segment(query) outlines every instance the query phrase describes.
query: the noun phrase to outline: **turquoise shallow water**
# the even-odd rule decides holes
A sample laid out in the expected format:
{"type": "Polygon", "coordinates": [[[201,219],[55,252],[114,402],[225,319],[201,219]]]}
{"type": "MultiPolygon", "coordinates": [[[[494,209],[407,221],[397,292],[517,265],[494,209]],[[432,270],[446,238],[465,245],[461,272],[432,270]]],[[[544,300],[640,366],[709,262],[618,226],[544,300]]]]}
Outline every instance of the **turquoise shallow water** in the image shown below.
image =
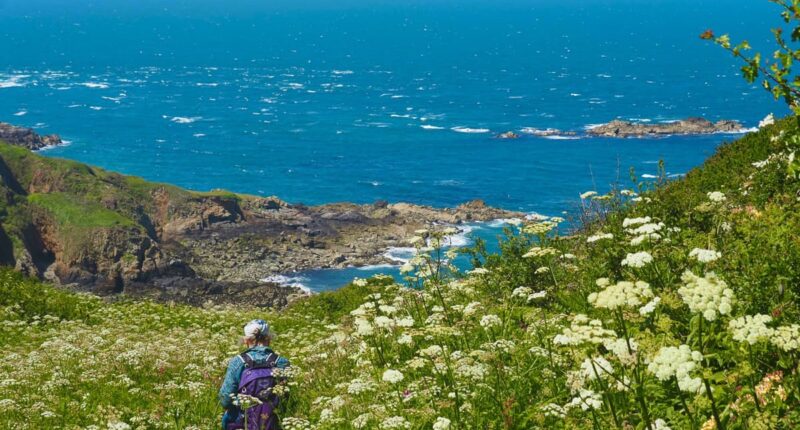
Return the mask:
{"type": "MultiPolygon", "coordinates": [[[[71,144],[44,152],[198,190],[223,188],[310,204],[338,201],[370,202],[381,199],[447,206],[478,198],[504,208],[555,215],[575,207],[578,194],[589,189],[606,190],[615,180],[627,181],[629,166],[640,176],[655,175],[658,160],[664,160],[669,174],[677,177],[706,159],[719,143],[736,136],[673,137],[662,139],[537,138],[528,134],[517,140],[494,140],[494,133],[551,127],[574,131],[618,117],[656,122],[695,116],[741,120],[749,128],[769,112],[784,112],[763,91],[740,80],[738,66],[722,50],[699,41],[697,35],[707,27],[748,37],[754,46],[765,46],[776,11],[766,2],[729,1],[722,12],[715,1],[585,1],[418,1],[272,2],[140,2],[112,1],[75,6],[70,1],[0,1],[0,33],[4,41],[4,61],[0,68],[0,119],[63,135],[71,144]]],[[[314,289],[325,289],[367,272],[315,271],[298,275],[314,289]]],[[[491,238],[498,230],[487,227],[476,230],[491,238]]]]}

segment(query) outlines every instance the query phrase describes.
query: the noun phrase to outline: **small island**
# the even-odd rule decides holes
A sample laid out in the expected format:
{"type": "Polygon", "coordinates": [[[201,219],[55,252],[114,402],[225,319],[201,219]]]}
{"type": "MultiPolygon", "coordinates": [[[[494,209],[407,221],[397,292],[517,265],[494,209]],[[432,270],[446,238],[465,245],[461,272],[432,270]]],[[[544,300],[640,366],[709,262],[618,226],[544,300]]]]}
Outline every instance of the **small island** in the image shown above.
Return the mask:
{"type": "Polygon", "coordinates": [[[619,120],[615,120],[601,125],[590,127],[586,132],[589,136],[622,138],[633,137],[661,137],[671,135],[695,135],[719,133],[738,133],[744,129],[743,125],[737,121],[731,120],[721,120],[714,122],[698,117],[691,117],[682,120],[664,123],[648,123],[619,120]]]}

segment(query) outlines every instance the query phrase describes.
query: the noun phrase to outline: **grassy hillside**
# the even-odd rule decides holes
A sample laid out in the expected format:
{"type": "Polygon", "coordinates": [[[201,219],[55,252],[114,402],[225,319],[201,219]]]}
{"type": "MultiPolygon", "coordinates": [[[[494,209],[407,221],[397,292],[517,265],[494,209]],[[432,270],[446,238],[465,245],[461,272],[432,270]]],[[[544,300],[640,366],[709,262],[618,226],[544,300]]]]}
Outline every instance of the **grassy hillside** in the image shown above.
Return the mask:
{"type": "Polygon", "coordinates": [[[499,256],[470,250],[477,267],[465,274],[452,269],[435,245],[442,232],[419,232],[435,246],[415,238],[420,253],[407,268],[409,289],[382,277],[357,281],[339,291],[317,295],[280,312],[176,306],[128,302],[108,304],[93,297],[59,291],[7,271],[0,272],[0,422],[2,428],[207,429],[217,424],[216,392],[228,358],[241,350],[236,340],[243,323],[256,316],[268,318],[279,335],[274,347],[296,365],[282,413],[286,430],[317,428],[443,429],[620,428],[630,429],[795,428],[800,424],[800,381],[798,375],[800,268],[800,184],[794,152],[800,148],[800,132],[792,118],[721,147],[715,156],[681,180],[656,186],[636,183],[607,195],[585,195],[583,218],[591,220],[579,235],[558,236],[558,218],[510,226],[499,256]]]}

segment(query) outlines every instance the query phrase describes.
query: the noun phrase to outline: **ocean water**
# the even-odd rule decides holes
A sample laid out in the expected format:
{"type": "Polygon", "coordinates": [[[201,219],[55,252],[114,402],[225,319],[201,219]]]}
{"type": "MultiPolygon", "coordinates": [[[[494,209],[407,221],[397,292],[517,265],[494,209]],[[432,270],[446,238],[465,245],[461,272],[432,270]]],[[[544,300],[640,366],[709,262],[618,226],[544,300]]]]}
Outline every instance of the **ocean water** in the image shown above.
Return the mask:
{"type": "MultiPolygon", "coordinates": [[[[786,110],[762,90],[741,80],[737,64],[726,52],[697,38],[706,27],[747,39],[756,47],[769,48],[769,28],[778,23],[777,9],[765,1],[734,0],[721,9],[718,1],[544,0],[491,2],[474,0],[298,2],[142,1],[73,2],[53,0],[0,0],[0,35],[4,42],[0,76],[0,120],[61,134],[70,144],[42,152],[49,156],[71,158],[129,174],[199,190],[219,188],[260,195],[275,195],[295,203],[403,201],[446,207],[477,198],[503,208],[554,215],[575,209],[579,192],[608,189],[613,182],[628,183],[629,167],[645,178],[656,173],[658,160],[664,160],[669,176],[678,177],[707,158],[719,144],[737,135],[721,135],[624,140],[563,136],[544,138],[527,135],[515,140],[494,139],[497,132],[552,128],[581,133],[586,127],[618,118],[660,123],[690,116],[738,120],[750,128],[768,113],[784,114],[786,110]]],[[[382,268],[313,271],[289,276],[316,290],[336,287],[350,278],[392,269],[382,268]]],[[[491,239],[499,229],[484,224],[473,230],[491,239]]]]}

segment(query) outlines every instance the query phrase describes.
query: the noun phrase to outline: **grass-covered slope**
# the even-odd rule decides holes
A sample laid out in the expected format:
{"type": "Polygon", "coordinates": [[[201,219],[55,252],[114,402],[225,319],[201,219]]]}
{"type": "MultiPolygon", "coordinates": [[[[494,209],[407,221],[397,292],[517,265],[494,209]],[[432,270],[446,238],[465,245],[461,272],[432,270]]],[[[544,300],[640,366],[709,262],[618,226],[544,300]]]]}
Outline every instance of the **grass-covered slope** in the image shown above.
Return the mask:
{"type": "Polygon", "coordinates": [[[63,282],[105,288],[109,285],[119,291],[120,285],[146,281],[151,275],[168,272],[168,258],[163,255],[159,245],[172,222],[189,225],[209,222],[203,213],[213,213],[230,221],[241,218],[238,202],[245,197],[226,192],[198,193],[165,184],[149,182],[137,177],[123,175],[69,160],[44,157],[18,146],[10,145],[0,141],[0,261],[32,276],[44,276],[49,269],[63,282]]]}
{"type": "Polygon", "coordinates": [[[619,428],[631,429],[796,428],[800,423],[800,380],[798,376],[800,265],[798,181],[794,151],[800,149],[800,134],[794,121],[789,119],[721,147],[715,156],[680,180],[646,191],[646,183],[584,200],[585,218],[598,218],[578,234],[560,238],[555,231],[558,218],[510,227],[498,257],[471,250],[477,267],[467,273],[456,273],[435,248],[440,232],[422,232],[435,246],[415,238],[421,254],[406,268],[411,289],[382,278],[358,281],[340,291],[317,295],[280,312],[265,313],[239,309],[207,309],[139,303],[102,303],[96,298],[62,292],[4,271],[0,277],[0,428],[214,428],[219,417],[215,396],[227,358],[241,350],[236,338],[243,322],[258,315],[269,320],[279,335],[274,347],[292,361],[297,373],[286,382],[290,394],[280,410],[286,430],[316,428],[444,429],[619,428]]]}

